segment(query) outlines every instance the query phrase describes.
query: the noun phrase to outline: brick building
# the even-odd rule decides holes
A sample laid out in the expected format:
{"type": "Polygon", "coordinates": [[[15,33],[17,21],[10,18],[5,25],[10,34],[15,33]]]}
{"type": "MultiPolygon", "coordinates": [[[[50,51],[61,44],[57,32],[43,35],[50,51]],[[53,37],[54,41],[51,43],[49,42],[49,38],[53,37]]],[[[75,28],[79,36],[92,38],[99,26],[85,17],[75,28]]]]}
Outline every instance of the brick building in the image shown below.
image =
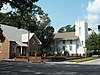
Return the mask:
{"type": "Polygon", "coordinates": [[[21,55],[26,56],[27,51],[30,50],[39,50],[40,48],[41,42],[40,41],[34,33],[30,33],[29,40],[29,47],[28,44],[28,31],[23,29],[18,29],[15,27],[4,25],[0,24],[1,26],[2,31],[3,29],[3,33],[5,37],[5,41],[2,43],[0,43],[0,59],[10,59],[16,57],[14,56],[18,56],[21,55]]]}

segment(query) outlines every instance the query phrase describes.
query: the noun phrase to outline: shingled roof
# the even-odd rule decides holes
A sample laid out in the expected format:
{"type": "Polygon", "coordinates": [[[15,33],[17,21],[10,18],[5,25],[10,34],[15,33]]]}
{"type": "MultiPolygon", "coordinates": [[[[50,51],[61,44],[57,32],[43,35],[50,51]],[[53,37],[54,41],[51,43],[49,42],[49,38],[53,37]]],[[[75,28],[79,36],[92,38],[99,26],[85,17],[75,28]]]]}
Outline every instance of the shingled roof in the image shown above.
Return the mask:
{"type": "Polygon", "coordinates": [[[58,39],[69,40],[74,40],[78,39],[78,36],[75,36],[75,32],[67,32],[63,33],[55,33],[54,39],[58,39]]]}
{"type": "MultiPolygon", "coordinates": [[[[18,45],[23,46],[27,46],[27,44],[24,44],[22,41],[22,36],[23,34],[27,34],[29,32],[27,30],[23,29],[19,29],[15,27],[5,25],[1,24],[0,25],[2,29],[5,34],[5,35],[8,39],[10,41],[15,41],[18,45]]],[[[31,37],[30,35],[30,38],[34,35],[33,33],[31,37]]],[[[28,36],[27,35],[27,37],[28,37],[28,36]]],[[[25,36],[25,38],[26,38],[26,37],[25,36]]],[[[40,41],[39,40],[39,42],[40,42],[40,41]]]]}

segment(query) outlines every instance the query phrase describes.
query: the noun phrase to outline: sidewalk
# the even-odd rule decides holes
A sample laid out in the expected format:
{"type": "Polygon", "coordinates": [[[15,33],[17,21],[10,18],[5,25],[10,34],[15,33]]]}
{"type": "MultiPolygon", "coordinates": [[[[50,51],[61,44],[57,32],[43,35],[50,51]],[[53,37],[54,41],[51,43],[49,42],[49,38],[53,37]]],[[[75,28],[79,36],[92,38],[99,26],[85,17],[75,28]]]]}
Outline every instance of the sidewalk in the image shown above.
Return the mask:
{"type": "Polygon", "coordinates": [[[96,60],[92,60],[79,63],[77,64],[87,64],[90,65],[88,64],[93,65],[100,65],[100,59],[94,59],[96,60]]]}
{"type": "Polygon", "coordinates": [[[2,59],[4,60],[0,60],[1,61],[15,61],[15,59],[2,59]]]}
{"type": "Polygon", "coordinates": [[[44,62],[47,64],[52,64],[50,65],[59,64],[78,64],[75,62],[69,62],[65,61],[63,62],[44,62]]]}
{"type": "Polygon", "coordinates": [[[61,62],[45,62],[45,63],[53,65],[56,64],[79,64],[92,65],[100,65],[100,59],[96,59],[94,60],[86,61],[78,63],[74,62],[69,62],[65,61],[61,62]]]}

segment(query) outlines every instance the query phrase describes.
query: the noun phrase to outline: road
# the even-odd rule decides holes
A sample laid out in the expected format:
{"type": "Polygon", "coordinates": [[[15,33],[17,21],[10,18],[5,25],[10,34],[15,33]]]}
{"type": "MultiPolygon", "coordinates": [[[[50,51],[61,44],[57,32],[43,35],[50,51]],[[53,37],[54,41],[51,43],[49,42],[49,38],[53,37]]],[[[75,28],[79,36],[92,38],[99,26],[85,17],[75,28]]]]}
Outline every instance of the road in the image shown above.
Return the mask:
{"type": "Polygon", "coordinates": [[[79,64],[64,64],[60,63],[58,64],[54,63],[56,64],[46,63],[41,63],[43,64],[39,63],[33,63],[19,62],[0,62],[0,75],[35,75],[39,74],[40,75],[100,75],[100,65],[93,65],[79,64]]]}

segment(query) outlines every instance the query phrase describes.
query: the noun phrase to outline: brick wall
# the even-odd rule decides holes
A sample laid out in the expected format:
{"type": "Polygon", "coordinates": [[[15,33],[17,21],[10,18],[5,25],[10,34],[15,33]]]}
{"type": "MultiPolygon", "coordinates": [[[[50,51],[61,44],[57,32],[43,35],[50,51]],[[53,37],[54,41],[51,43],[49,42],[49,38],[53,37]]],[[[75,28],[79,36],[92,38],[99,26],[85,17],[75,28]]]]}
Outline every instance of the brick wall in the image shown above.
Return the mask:
{"type": "Polygon", "coordinates": [[[5,40],[2,44],[1,50],[2,48],[0,55],[0,59],[9,59],[9,55],[10,51],[9,53],[10,48],[9,50],[10,46],[10,43],[8,39],[6,37],[5,40]]]}
{"type": "Polygon", "coordinates": [[[29,44],[30,50],[40,50],[41,46],[39,46],[38,42],[34,36],[30,39],[29,43],[31,44],[29,44]],[[33,38],[35,42],[33,44],[33,38]]]}

